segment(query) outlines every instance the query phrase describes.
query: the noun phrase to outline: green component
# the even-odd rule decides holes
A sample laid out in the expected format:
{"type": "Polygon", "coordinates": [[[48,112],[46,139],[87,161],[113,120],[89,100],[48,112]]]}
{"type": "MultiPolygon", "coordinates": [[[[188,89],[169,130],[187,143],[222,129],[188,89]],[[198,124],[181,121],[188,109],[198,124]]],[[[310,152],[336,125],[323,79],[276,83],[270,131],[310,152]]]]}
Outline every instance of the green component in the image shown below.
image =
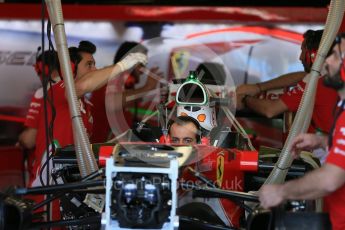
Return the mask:
{"type": "Polygon", "coordinates": [[[134,114],[135,112],[139,115],[151,115],[155,112],[154,111],[140,108],[135,109],[137,108],[130,108],[129,111],[130,113],[134,114]]]}
{"type": "Polygon", "coordinates": [[[190,70],[189,75],[186,80],[187,81],[194,80],[199,81],[197,77],[197,75],[196,71],[191,71],[190,70]]]}

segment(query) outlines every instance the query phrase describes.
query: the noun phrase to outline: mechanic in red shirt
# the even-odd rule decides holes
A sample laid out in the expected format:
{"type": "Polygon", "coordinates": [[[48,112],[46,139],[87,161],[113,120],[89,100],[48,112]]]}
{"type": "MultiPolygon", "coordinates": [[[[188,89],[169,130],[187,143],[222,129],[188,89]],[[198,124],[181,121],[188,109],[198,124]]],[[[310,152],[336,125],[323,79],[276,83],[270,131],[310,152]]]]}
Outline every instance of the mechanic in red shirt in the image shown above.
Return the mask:
{"type": "MultiPolygon", "coordinates": [[[[138,65],[130,72],[128,71],[107,84],[111,85],[107,90],[107,85],[106,85],[92,93],[91,101],[93,105],[92,115],[94,119],[93,129],[93,133],[91,137],[91,142],[95,143],[104,142],[108,140],[111,133],[110,127],[116,136],[131,128],[136,119],[135,114],[134,116],[128,111],[128,107],[133,106],[136,110],[139,99],[142,99],[144,94],[156,89],[157,83],[159,78],[162,78],[162,73],[160,72],[158,67],[154,67],[149,70],[146,82],[142,87],[136,89],[135,85],[140,82],[140,78],[144,76],[142,66],[138,65]],[[113,105],[107,109],[105,103],[106,96],[107,94],[112,99],[107,102],[113,105]],[[108,122],[107,112],[112,115],[111,116],[108,122]],[[109,122],[113,123],[111,128],[109,122]],[[113,102],[117,102],[115,107],[113,102]]],[[[137,52],[147,54],[148,50],[145,46],[139,43],[126,41],[120,45],[115,55],[113,63],[115,64],[123,59],[128,54],[137,52]]]]}
{"type": "MultiPolygon", "coordinates": [[[[91,104],[84,95],[102,87],[110,80],[117,77],[122,73],[132,68],[140,63],[145,65],[147,62],[147,56],[141,53],[132,53],[123,58],[121,61],[111,66],[96,70],[94,57],[93,56],[96,50],[95,45],[87,41],[81,41],[78,48],[74,47],[69,48],[70,56],[75,82],[76,94],[79,99],[82,118],[86,129],[89,136],[91,136],[93,119],[91,112],[91,104]]],[[[54,102],[55,118],[53,128],[53,139],[58,146],[63,147],[70,144],[74,144],[72,125],[72,121],[69,110],[68,102],[66,98],[64,82],[62,81],[49,89],[48,94],[52,91],[54,96],[54,102]]],[[[36,139],[36,148],[35,155],[37,160],[35,163],[36,172],[39,173],[39,169],[46,149],[46,138],[44,124],[44,119],[40,119],[40,123],[36,139]]],[[[48,113],[48,122],[50,123],[52,115],[52,110],[49,106],[48,113]]],[[[37,180],[32,185],[36,185],[37,180]]]]}
{"type": "MultiPolygon", "coordinates": [[[[240,94],[242,95],[237,95],[237,108],[240,109],[244,107],[247,107],[252,110],[269,118],[271,118],[287,111],[296,112],[301,101],[306,83],[309,79],[308,75],[290,91],[285,93],[278,99],[274,100],[266,99],[262,99],[248,95],[240,94]]],[[[326,135],[328,134],[332,124],[333,116],[333,111],[338,100],[337,92],[332,89],[325,87],[322,82],[325,77],[321,77],[318,81],[315,102],[311,123],[308,132],[317,132],[326,135]]],[[[321,40],[323,30],[316,31],[308,30],[304,35],[304,39],[301,46],[301,50],[300,59],[304,67],[305,72],[309,73],[311,68],[321,40]]],[[[320,153],[319,152],[315,154],[322,160],[325,156],[326,152],[320,153]]]]}
{"type": "MultiPolygon", "coordinates": [[[[41,87],[36,90],[31,100],[24,124],[24,129],[19,136],[18,143],[21,147],[28,150],[33,151],[35,147],[35,143],[39,121],[40,116],[43,105],[43,88],[41,87]]],[[[60,81],[59,70],[60,69],[59,64],[57,53],[54,51],[45,51],[44,53],[37,56],[35,65],[34,66],[36,72],[42,83],[43,71],[44,69],[44,77],[47,77],[49,79],[48,83],[48,87],[55,84],[60,81]],[[44,55],[44,62],[46,67],[43,68],[43,63],[42,58],[44,55]]],[[[35,160],[33,152],[28,155],[28,170],[30,174],[32,174],[32,164],[35,160]]],[[[29,175],[31,177],[34,175],[29,175]]]]}
{"type": "Polygon", "coordinates": [[[335,118],[334,129],[332,129],[327,143],[327,138],[313,134],[300,134],[294,140],[291,147],[294,154],[298,154],[299,150],[313,149],[321,147],[330,149],[327,157],[326,162],[321,168],[315,170],[296,180],[293,180],[281,185],[265,185],[260,189],[259,194],[261,205],[265,208],[273,207],[288,199],[298,199],[302,200],[309,199],[316,199],[321,197],[325,197],[325,207],[329,212],[333,230],[345,229],[345,115],[344,111],[345,101],[345,93],[344,89],[345,75],[345,62],[344,58],[345,50],[345,35],[343,34],[337,37],[335,46],[333,47],[331,55],[325,61],[328,74],[323,78],[325,85],[337,90],[341,100],[338,104],[338,111],[335,118]]]}

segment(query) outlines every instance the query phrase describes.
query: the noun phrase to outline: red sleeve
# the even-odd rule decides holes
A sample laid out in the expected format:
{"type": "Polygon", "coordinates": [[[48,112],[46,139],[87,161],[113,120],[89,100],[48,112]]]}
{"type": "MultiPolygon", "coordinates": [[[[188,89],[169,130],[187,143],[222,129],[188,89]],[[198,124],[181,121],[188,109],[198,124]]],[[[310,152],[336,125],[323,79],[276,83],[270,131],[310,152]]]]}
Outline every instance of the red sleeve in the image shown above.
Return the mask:
{"type": "Polygon", "coordinates": [[[301,101],[305,86],[305,83],[302,81],[300,81],[293,89],[283,94],[280,98],[280,99],[288,108],[290,112],[296,112],[301,101]]]}
{"type": "Polygon", "coordinates": [[[38,124],[40,112],[42,107],[43,98],[41,97],[43,96],[42,93],[43,93],[42,88],[41,88],[37,90],[31,100],[24,125],[24,126],[32,128],[38,128],[38,124]]]}
{"type": "Polygon", "coordinates": [[[343,112],[338,119],[336,123],[335,129],[333,135],[332,146],[329,152],[326,162],[340,167],[345,170],[345,112],[343,112]]]}

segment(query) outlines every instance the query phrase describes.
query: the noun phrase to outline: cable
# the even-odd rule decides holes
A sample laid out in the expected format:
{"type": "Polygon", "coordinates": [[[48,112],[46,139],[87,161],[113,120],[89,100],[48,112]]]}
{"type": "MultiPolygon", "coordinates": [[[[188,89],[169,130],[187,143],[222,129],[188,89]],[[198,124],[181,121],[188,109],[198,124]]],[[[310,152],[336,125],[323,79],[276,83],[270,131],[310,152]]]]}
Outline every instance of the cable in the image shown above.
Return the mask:
{"type": "Polygon", "coordinates": [[[234,230],[237,228],[233,228],[228,226],[217,224],[207,222],[196,218],[192,218],[185,216],[179,216],[180,226],[188,225],[192,225],[194,229],[198,229],[217,230],[234,230]]]}
{"type": "MultiPolygon", "coordinates": [[[[46,155],[48,160],[49,154],[49,146],[50,142],[48,134],[49,134],[48,120],[48,116],[47,97],[47,79],[45,75],[45,71],[42,71],[42,81],[44,102],[44,117],[45,131],[46,139],[45,137],[46,147],[46,155]]],[[[42,33],[41,37],[42,47],[42,65],[44,70],[45,64],[45,52],[44,54],[45,47],[44,26],[45,22],[44,17],[45,19],[45,2],[46,1],[42,0],[41,9],[41,27],[42,33]]],[[[50,205],[48,202],[47,209],[47,219],[49,222],[50,218],[50,205]]],[[[40,173],[40,180],[42,185],[44,185],[44,183],[40,173]]],[[[49,183],[49,176],[47,176],[47,186],[49,183]]]]}
{"type": "Polygon", "coordinates": [[[27,230],[33,230],[47,228],[55,227],[60,226],[82,226],[92,224],[101,224],[101,215],[97,215],[93,216],[90,216],[79,219],[73,220],[66,220],[56,221],[46,222],[36,223],[30,224],[32,225],[28,227],[27,230]]]}
{"type": "Polygon", "coordinates": [[[39,203],[34,205],[32,208],[33,211],[38,209],[49,203],[58,198],[64,195],[66,193],[62,192],[64,193],[59,193],[53,196],[51,196],[45,200],[39,203]]]}
{"type": "Polygon", "coordinates": [[[204,192],[205,194],[209,194],[210,196],[220,198],[225,198],[232,199],[234,198],[244,200],[244,201],[259,202],[258,196],[251,194],[246,193],[244,192],[232,191],[215,188],[201,187],[186,183],[180,183],[181,188],[185,189],[189,189],[196,190],[200,192],[204,192]]]}
{"type": "Polygon", "coordinates": [[[92,173],[81,179],[82,182],[85,181],[91,180],[103,174],[104,173],[104,169],[102,168],[92,173]]]}
{"type": "MultiPolygon", "coordinates": [[[[44,87],[46,90],[46,95],[45,100],[48,102],[51,109],[51,119],[49,125],[46,123],[46,127],[48,125],[48,131],[46,131],[46,135],[48,136],[49,140],[49,144],[52,150],[50,155],[49,152],[49,148],[48,146],[46,152],[47,150],[46,160],[40,169],[39,174],[40,181],[42,185],[46,185],[43,181],[42,175],[45,167],[47,167],[46,184],[47,185],[49,185],[50,172],[49,161],[51,159],[55,152],[55,144],[50,145],[50,143],[52,143],[54,139],[54,123],[56,116],[56,112],[54,104],[54,99],[53,86],[52,88],[54,82],[51,76],[54,69],[56,65],[55,64],[57,60],[55,60],[55,55],[52,55],[50,59],[48,59],[48,63],[43,63],[43,66],[48,65],[48,76],[44,77],[43,75],[44,84],[45,82],[44,87]],[[48,95],[48,82],[49,84],[49,89],[50,95],[48,95]]],[[[54,53],[55,51],[51,38],[51,25],[50,20],[48,20],[47,25],[47,32],[48,42],[49,46],[48,51],[54,53]]],[[[42,53],[44,53],[44,49],[43,48],[42,53]]],[[[42,60],[43,58],[45,62],[45,60],[42,55],[42,60]]]]}
{"type": "Polygon", "coordinates": [[[103,180],[97,180],[95,181],[88,181],[71,183],[67,184],[63,184],[47,186],[28,188],[22,188],[16,189],[15,194],[19,195],[36,194],[48,194],[62,192],[62,191],[66,192],[75,189],[81,189],[89,187],[102,186],[104,186],[105,181],[103,180]]]}
{"type": "MultiPolygon", "coordinates": [[[[45,205],[62,196],[66,193],[64,192],[62,192],[50,197],[47,199],[39,203],[34,206],[33,206],[32,210],[35,210],[45,205]]],[[[103,174],[104,173],[104,169],[100,169],[100,170],[94,172],[84,178],[81,179],[81,181],[87,181],[93,179],[98,176],[103,174]]],[[[86,192],[90,193],[93,191],[99,192],[100,190],[103,194],[105,191],[104,189],[98,189],[96,190],[82,190],[76,191],[78,190],[72,191],[75,192],[79,193],[82,192],[86,192]]]]}

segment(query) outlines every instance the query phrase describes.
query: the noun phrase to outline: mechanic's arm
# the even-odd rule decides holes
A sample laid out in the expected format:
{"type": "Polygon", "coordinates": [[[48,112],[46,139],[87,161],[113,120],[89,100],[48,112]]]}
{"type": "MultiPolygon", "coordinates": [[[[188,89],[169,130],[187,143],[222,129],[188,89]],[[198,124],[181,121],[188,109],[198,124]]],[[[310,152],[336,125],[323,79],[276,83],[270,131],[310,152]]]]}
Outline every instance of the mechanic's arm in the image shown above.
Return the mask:
{"type": "Polygon", "coordinates": [[[271,118],[280,114],[284,112],[288,111],[288,108],[282,100],[278,99],[274,100],[266,99],[261,99],[254,97],[246,96],[243,98],[243,102],[246,107],[254,111],[259,114],[266,116],[267,118],[271,118]]]}
{"type": "Polygon", "coordinates": [[[305,72],[292,72],[294,73],[290,73],[282,75],[280,77],[270,80],[266,82],[259,83],[259,87],[261,88],[261,91],[265,91],[274,89],[278,89],[288,87],[295,85],[305,77],[307,73],[305,72]]]}
{"type": "Polygon", "coordinates": [[[274,79],[264,82],[253,84],[245,84],[241,85],[236,88],[236,93],[238,94],[242,94],[254,96],[264,91],[283,88],[288,87],[295,85],[305,77],[307,73],[305,72],[292,72],[294,73],[290,73],[282,75],[274,79]]]}
{"type": "Polygon", "coordinates": [[[37,133],[37,129],[36,128],[32,128],[28,127],[20,134],[18,141],[20,146],[26,149],[33,149],[35,146],[36,137],[37,133]]]}
{"type": "Polygon", "coordinates": [[[132,68],[136,65],[140,63],[147,65],[147,55],[140,53],[131,53],[119,62],[111,66],[106,67],[101,69],[90,72],[81,78],[76,80],[75,85],[77,96],[79,98],[85,94],[91,92],[100,88],[106,84],[110,80],[118,76],[122,73],[132,68]]]}
{"type": "Polygon", "coordinates": [[[147,77],[145,85],[143,87],[136,89],[127,89],[122,93],[124,106],[125,104],[126,106],[127,101],[132,101],[145,96],[145,94],[149,93],[149,91],[155,90],[157,87],[157,83],[164,78],[163,77],[163,73],[159,71],[159,67],[154,67],[147,71],[147,77]]]}
{"type": "Polygon", "coordinates": [[[345,182],[345,170],[337,166],[332,164],[326,163],[320,168],[313,171],[298,179],[289,181],[284,184],[280,185],[263,185],[259,191],[259,197],[261,204],[264,208],[268,208],[276,206],[283,202],[285,200],[302,200],[306,199],[307,200],[319,198],[327,195],[335,191],[342,186],[345,182]]]}

